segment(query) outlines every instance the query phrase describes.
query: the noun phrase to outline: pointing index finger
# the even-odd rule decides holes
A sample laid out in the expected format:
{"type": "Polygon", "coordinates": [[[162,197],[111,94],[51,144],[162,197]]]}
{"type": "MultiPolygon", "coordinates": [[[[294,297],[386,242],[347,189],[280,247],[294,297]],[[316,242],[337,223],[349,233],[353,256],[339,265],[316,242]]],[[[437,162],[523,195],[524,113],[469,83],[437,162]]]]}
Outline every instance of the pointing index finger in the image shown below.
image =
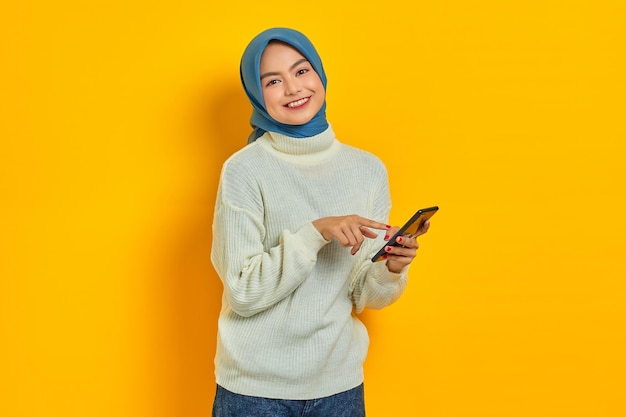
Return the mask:
{"type": "Polygon", "coordinates": [[[363,226],[380,230],[387,230],[391,228],[391,226],[386,224],[367,219],[362,219],[364,220],[362,226],[363,226]]]}

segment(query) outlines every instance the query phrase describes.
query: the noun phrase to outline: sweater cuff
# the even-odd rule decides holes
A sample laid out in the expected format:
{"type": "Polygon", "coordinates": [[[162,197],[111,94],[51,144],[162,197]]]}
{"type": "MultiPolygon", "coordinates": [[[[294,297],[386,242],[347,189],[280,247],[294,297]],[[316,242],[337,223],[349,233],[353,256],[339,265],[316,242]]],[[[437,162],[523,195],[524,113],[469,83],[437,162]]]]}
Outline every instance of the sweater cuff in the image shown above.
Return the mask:
{"type": "Polygon", "coordinates": [[[312,223],[307,223],[296,233],[302,240],[303,244],[301,250],[304,253],[311,259],[316,259],[317,255],[321,248],[331,242],[326,240],[325,240],[323,236],[319,233],[312,223]]]}
{"type": "Polygon", "coordinates": [[[398,273],[392,272],[387,269],[386,263],[380,262],[382,263],[378,263],[385,269],[378,276],[377,280],[380,284],[393,283],[403,278],[407,278],[408,265],[402,271],[398,273]]]}

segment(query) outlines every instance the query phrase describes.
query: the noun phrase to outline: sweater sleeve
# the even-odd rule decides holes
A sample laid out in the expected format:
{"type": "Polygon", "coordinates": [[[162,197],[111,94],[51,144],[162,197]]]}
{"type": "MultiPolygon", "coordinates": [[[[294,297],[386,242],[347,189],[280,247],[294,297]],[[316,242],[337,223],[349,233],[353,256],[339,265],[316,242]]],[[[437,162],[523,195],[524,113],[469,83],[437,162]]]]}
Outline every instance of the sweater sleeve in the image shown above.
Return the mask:
{"type": "MultiPolygon", "coordinates": [[[[361,312],[366,308],[380,309],[394,303],[402,294],[408,282],[408,266],[400,273],[393,273],[388,270],[385,262],[371,262],[371,256],[385,243],[381,238],[365,242],[358,255],[359,259],[352,271],[350,279],[350,295],[357,313],[361,312]]],[[[372,178],[372,183],[377,185],[372,190],[370,205],[371,218],[384,222],[388,222],[391,207],[391,203],[387,172],[383,164],[379,162],[377,174],[372,178]]]]}
{"type": "Polygon", "coordinates": [[[283,230],[276,246],[266,249],[264,243],[266,232],[263,221],[262,204],[254,204],[254,198],[242,199],[230,198],[241,194],[254,195],[253,185],[241,180],[241,175],[233,183],[229,177],[223,173],[218,193],[213,224],[213,239],[211,253],[211,260],[224,286],[226,300],[234,312],[241,316],[248,317],[268,309],[293,292],[311,273],[316,262],[319,250],[328,243],[314,227],[312,223],[306,223],[296,231],[283,230]]]}
{"type": "Polygon", "coordinates": [[[380,309],[394,303],[401,296],[405,289],[408,281],[407,269],[406,268],[400,273],[393,273],[388,270],[385,262],[381,262],[373,263],[369,260],[365,260],[360,271],[357,272],[351,286],[351,296],[357,313],[362,312],[365,308],[380,309]],[[366,264],[370,261],[370,265],[366,264]]]}

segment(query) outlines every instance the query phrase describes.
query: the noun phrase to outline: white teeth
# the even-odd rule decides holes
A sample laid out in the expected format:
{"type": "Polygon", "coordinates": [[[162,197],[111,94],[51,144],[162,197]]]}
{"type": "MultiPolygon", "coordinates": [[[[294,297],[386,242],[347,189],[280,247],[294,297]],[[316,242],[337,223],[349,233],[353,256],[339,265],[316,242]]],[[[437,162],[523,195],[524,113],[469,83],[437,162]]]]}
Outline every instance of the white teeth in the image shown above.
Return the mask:
{"type": "Polygon", "coordinates": [[[288,107],[293,108],[298,107],[306,103],[309,99],[310,98],[304,98],[287,104],[288,107]]]}

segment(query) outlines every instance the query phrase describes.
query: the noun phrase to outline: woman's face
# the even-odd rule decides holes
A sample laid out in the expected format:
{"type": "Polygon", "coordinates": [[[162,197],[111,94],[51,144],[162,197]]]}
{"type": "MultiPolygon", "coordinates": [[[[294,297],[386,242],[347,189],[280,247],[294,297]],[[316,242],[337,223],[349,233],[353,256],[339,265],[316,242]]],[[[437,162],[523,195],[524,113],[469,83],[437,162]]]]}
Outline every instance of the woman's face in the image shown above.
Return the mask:
{"type": "Polygon", "coordinates": [[[273,119],[281,123],[291,125],[302,125],[310,121],[321,109],[325,100],[325,91],[320,78],[306,58],[294,48],[282,42],[270,42],[263,52],[260,63],[260,77],[262,92],[266,110],[273,119]]]}

